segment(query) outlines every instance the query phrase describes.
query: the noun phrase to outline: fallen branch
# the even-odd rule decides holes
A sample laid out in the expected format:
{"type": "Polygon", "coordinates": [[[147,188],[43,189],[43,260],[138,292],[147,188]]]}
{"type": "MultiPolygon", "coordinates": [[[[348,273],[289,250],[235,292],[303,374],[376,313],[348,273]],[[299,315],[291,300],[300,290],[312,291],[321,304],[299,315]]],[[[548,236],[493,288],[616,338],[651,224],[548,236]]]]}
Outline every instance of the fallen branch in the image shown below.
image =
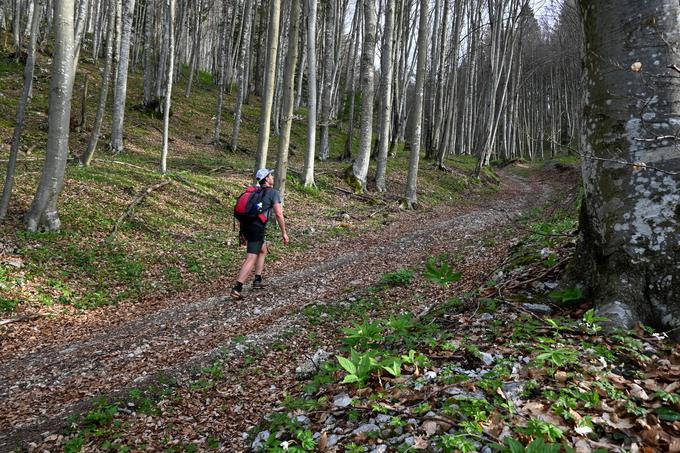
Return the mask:
{"type": "Polygon", "coordinates": [[[34,320],[39,318],[43,315],[36,314],[31,315],[21,316],[18,317],[1,320],[0,321],[0,326],[16,322],[21,322],[34,320]]]}
{"type": "Polygon", "coordinates": [[[126,166],[133,168],[138,169],[149,172],[153,172],[153,170],[140,166],[125,162],[121,161],[113,160],[101,159],[97,158],[93,160],[97,162],[111,163],[126,166]]]}
{"type": "MultiPolygon", "coordinates": [[[[20,158],[16,159],[16,162],[28,162],[42,160],[44,159],[40,158],[34,157],[36,158],[20,158]]],[[[9,161],[9,159],[0,159],[0,162],[3,163],[8,163],[9,161]]]]}
{"type": "Polygon", "coordinates": [[[109,236],[109,238],[113,237],[116,233],[119,227],[125,219],[129,217],[132,213],[137,205],[141,203],[150,193],[163,187],[166,185],[171,183],[173,181],[168,179],[154,185],[148,187],[140,192],[136,198],[130,203],[124,212],[120,215],[115,224],[109,236]]]}
{"type": "Polygon", "coordinates": [[[372,197],[366,196],[365,195],[357,194],[352,191],[345,189],[339,187],[333,186],[334,189],[338,191],[349,195],[350,196],[366,201],[374,201],[376,200],[372,197]]]}
{"type": "Polygon", "coordinates": [[[187,190],[196,194],[196,195],[203,196],[207,197],[217,204],[221,204],[222,200],[214,194],[208,192],[192,183],[185,178],[179,175],[174,175],[170,176],[186,186],[187,186],[187,190]]]}

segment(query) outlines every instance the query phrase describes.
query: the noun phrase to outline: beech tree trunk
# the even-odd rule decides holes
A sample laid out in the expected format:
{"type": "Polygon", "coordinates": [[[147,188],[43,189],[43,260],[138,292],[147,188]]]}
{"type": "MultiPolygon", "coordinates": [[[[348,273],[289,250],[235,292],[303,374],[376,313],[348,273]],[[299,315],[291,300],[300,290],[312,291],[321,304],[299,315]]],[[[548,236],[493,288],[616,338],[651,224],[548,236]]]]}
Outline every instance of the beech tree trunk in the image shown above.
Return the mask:
{"type": "Polygon", "coordinates": [[[122,153],[124,149],[123,138],[123,128],[127,90],[127,79],[129,60],[133,14],[134,10],[135,0],[125,0],[122,16],[122,27],[117,76],[114,91],[110,150],[114,154],[118,154],[122,153]]]}
{"type": "Polygon", "coordinates": [[[239,67],[237,79],[238,89],[236,97],[236,102],[234,116],[234,122],[231,140],[231,149],[236,151],[237,147],[242,117],[242,106],[245,99],[248,88],[248,65],[246,60],[249,59],[250,40],[251,18],[251,2],[246,0],[243,16],[244,25],[243,38],[240,50],[239,63],[239,67]]]}
{"type": "Polygon", "coordinates": [[[425,70],[427,54],[428,20],[427,22],[428,10],[428,0],[421,0],[420,5],[420,17],[418,37],[416,80],[414,99],[413,115],[414,129],[411,144],[411,149],[406,189],[406,203],[409,208],[413,208],[417,200],[417,177],[420,151],[421,131],[421,122],[423,106],[423,96],[425,77],[425,70]]]}
{"type": "Polygon", "coordinates": [[[59,231],[60,221],[57,208],[57,203],[63,184],[68,152],[69,126],[73,85],[73,69],[75,49],[74,36],[74,0],[54,0],[55,42],[50,86],[48,128],[48,140],[44,166],[38,187],[30,209],[24,220],[27,231],[35,232],[40,228],[49,231],[59,231]]]}
{"type": "Polygon", "coordinates": [[[160,164],[160,173],[165,174],[167,170],[168,140],[169,134],[169,120],[171,104],[171,98],[173,82],[175,38],[174,28],[175,14],[175,0],[167,0],[169,36],[168,49],[169,60],[167,68],[167,74],[163,116],[163,141],[160,164]]]}
{"type": "Polygon", "coordinates": [[[275,186],[283,198],[285,195],[285,189],[287,172],[290,137],[294,104],[294,79],[295,75],[298,49],[299,20],[300,12],[300,0],[292,0],[291,6],[290,27],[288,49],[286,57],[284,74],[282,99],[283,103],[282,107],[283,125],[279,141],[275,179],[275,186]]]}
{"type": "Polygon", "coordinates": [[[104,115],[109,87],[113,56],[113,25],[115,21],[117,3],[115,0],[111,0],[109,7],[108,29],[112,31],[107,35],[106,50],[106,57],[105,66],[102,71],[102,80],[100,92],[99,101],[93,128],[86,152],[81,157],[82,165],[89,166],[96,150],[104,115]]]}
{"type": "Polygon", "coordinates": [[[316,124],[317,108],[316,39],[316,0],[308,0],[307,46],[308,50],[308,54],[307,58],[308,62],[308,81],[307,85],[308,91],[308,118],[307,141],[307,149],[305,155],[303,183],[306,188],[315,185],[314,176],[314,162],[316,147],[316,124]]]}
{"type": "Polygon", "coordinates": [[[580,0],[585,32],[586,107],[583,129],[583,178],[585,194],[581,220],[582,241],[580,249],[588,268],[583,268],[588,287],[601,315],[607,316],[616,327],[630,328],[638,321],[670,332],[674,340],[680,340],[680,206],[680,156],[677,150],[677,131],[680,121],[680,80],[674,68],[678,61],[676,50],[680,44],[680,7],[677,2],[666,0],[612,2],[603,0],[580,0]]]}
{"type": "Polygon", "coordinates": [[[392,78],[393,68],[392,61],[394,13],[394,0],[386,0],[385,21],[381,61],[381,75],[380,96],[381,108],[379,121],[380,135],[378,147],[378,152],[376,174],[376,185],[379,192],[386,192],[386,182],[385,178],[386,174],[387,158],[390,141],[390,128],[392,112],[392,78]]]}
{"type": "Polygon", "coordinates": [[[336,0],[327,0],[325,16],[324,51],[324,85],[322,101],[322,118],[319,157],[323,161],[327,159],[329,155],[329,130],[331,118],[333,77],[334,69],[336,64],[335,57],[335,22],[336,0]]]}
{"type": "Polygon", "coordinates": [[[21,135],[24,125],[26,108],[32,92],[33,76],[35,65],[35,50],[41,16],[40,0],[34,0],[33,16],[31,22],[27,58],[24,70],[24,84],[22,94],[17,107],[16,120],[11,143],[10,153],[2,196],[0,203],[0,220],[4,219],[7,213],[12,191],[17,158],[21,139],[21,135]]]}
{"type": "Polygon", "coordinates": [[[276,64],[279,39],[280,5],[279,0],[271,0],[270,9],[267,43],[267,54],[266,58],[267,66],[265,74],[263,99],[260,110],[260,120],[257,155],[257,163],[256,168],[262,168],[266,167],[270,133],[272,107],[274,92],[274,84],[276,73],[276,64]]]}
{"type": "Polygon", "coordinates": [[[361,77],[362,100],[360,141],[358,155],[353,165],[352,174],[358,183],[360,191],[366,191],[367,178],[372,141],[373,112],[374,92],[374,68],[376,21],[375,4],[373,0],[364,0],[364,44],[362,52],[361,77]]]}

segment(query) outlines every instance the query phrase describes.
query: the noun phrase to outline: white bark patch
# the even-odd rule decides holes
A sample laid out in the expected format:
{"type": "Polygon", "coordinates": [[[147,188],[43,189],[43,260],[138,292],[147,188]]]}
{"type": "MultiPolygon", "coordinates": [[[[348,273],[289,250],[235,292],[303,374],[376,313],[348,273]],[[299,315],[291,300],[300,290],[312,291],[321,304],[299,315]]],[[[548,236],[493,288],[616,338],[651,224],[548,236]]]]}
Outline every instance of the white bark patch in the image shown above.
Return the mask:
{"type": "Polygon", "coordinates": [[[630,221],[630,226],[633,232],[631,236],[631,247],[637,256],[637,262],[648,261],[644,256],[646,249],[666,256],[668,248],[667,241],[671,238],[677,239],[678,226],[675,217],[675,211],[680,201],[680,197],[676,181],[670,176],[666,176],[661,180],[651,180],[641,175],[633,175],[637,201],[633,209],[633,215],[630,221]]]}

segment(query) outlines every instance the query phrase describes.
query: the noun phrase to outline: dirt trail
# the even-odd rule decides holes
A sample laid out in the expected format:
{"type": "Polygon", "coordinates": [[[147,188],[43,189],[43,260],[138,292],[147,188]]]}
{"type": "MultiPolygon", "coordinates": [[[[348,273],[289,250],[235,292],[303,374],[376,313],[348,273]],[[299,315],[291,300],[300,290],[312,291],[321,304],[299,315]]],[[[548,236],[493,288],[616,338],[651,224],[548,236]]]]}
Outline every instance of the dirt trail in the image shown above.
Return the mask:
{"type": "Polygon", "coordinates": [[[25,334],[2,339],[0,357],[0,452],[65,425],[68,415],[84,410],[95,395],[112,394],[147,381],[160,372],[174,374],[187,372],[194,366],[208,363],[216,350],[237,336],[279,329],[282,321],[305,305],[318,301],[330,301],[345,294],[348,288],[367,288],[386,272],[413,265],[424,259],[444,252],[465,253],[485,232],[506,225],[508,221],[533,207],[545,204],[552,190],[544,184],[505,174],[500,194],[481,197],[463,207],[448,207],[445,211],[404,213],[392,224],[382,230],[351,238],[340,238],[321,245],[316,250],[287,256],[271,267],[270,282],[276,290],[259,293],[249,293],[243,301],[234,304],[226,295],[228,291],[200,301],[171,301],[138,314],[132,319],[113,320],[116,307],[103,310],[75,333],[70,332],[67,322],[42,334],[39,323],[24,328],[25,334]]]}

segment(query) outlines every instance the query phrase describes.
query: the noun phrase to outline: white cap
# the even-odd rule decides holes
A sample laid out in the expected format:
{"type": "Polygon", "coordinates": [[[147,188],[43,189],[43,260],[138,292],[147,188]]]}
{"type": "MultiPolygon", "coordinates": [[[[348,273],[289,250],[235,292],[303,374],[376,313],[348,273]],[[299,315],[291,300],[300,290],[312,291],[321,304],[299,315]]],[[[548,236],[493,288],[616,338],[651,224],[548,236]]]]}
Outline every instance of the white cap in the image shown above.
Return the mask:
{"type": "Polygon", "coordinates": [[[268,175],[273,173],[275,171],[265,168],[260,168],[256,173],[255,178],[258,182],[266,178],[268,175]]]}

